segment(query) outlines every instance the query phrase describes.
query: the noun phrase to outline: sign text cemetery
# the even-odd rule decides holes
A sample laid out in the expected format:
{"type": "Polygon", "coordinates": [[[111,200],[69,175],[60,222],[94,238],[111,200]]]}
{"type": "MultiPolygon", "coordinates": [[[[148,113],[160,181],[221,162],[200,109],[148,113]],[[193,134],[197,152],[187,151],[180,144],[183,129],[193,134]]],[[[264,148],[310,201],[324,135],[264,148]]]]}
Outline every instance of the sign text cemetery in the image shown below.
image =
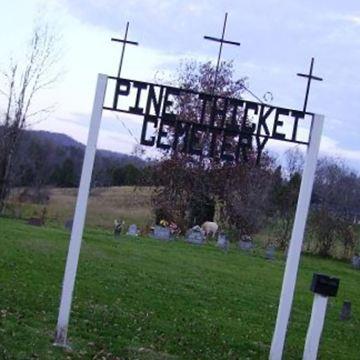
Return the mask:
{"type": "Polygon", "coordinates": [[[258,153],[263,150],[268,140],[272,139],[307,145],[309,141],[308,135],[299,134],[299,124],[309,126],[312,119],[313,114],[235,98],[219,96],[176,87],[120,78],[108,77],[109,87],[113,86],[114,97],[109,99],[104,109],[141,116],[143,120],[140,143],[146,146],[154,146],[161,149],[176,151],[193,155],[212,158],[216,157],[222,160],[238,162],[242,158],[246,160],[247,151],[255,145],[258,153]],[[183,114],[186,103],[191,103],[195,109],[192,113],[192,117],[183,114]]]}

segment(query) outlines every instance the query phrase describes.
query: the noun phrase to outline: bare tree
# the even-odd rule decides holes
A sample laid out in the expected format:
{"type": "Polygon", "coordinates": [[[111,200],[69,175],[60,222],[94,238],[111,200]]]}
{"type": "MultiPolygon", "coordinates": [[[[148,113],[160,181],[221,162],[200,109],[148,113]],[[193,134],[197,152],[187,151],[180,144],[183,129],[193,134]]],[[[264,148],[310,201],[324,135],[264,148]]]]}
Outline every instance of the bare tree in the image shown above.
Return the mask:
{"type": "Polygon", "coordinates": [[[22,131],[29,122],[30,119],[38,117],[47,113],[51,110],[51,106],[39,109],[35,109],[35,101],[40,92],[48,88],[56,82],[60,73],[54,71],[58,63],[60,54],[58,46],[59,39],[47,24],[37,24],[34,29],[24,61],[17,61],[11,60],[8,69],[1,72],[0,85],[0,93],[5,101],[0,120],[0,213],[4,212],[5,201],[9,193],[11,186],[11,173],[20,135],[22,131]]]}
{"type": "Polygon", "coordinates": [[[295,212],[298,195],[301,179],[301,175],[304,164],[304,158],[303,154],[299,148],[295,147],[290,149],[285,152],[285,166],[283,170],[278,169],[277,182],[273,190],[273,205],[276,215],[274,219],[276,223],[276,241],[280,249],[286,249],[289,243],[295,212]]]}
{"type": "Polygon", "coordinates": [[[360,211],[359,203],[360,201],[360,178],[356,173],[345,165],[343,161],[332,157],[326,157],[319,160],[314,185],[314,194],[312,204],[311,230],[315,236],[316,241],[313,245],[315,251],[324,256],[328,256],[334,254],[341,243],[343,250],[343,258],[349,258],[355,250],[356,242],[356,234],[353,222],[355,217],[360,211]]]}
{"type": "Polygon", "coordinates": [[[289,149],[285,152],[285,164],[286,162],[285,173],[286,177],[290,178],[295,174],[301,174],[303,170],[305,159],[304,160],[304,155],[301,151],[297,145],[296,147],[289,149]]]}

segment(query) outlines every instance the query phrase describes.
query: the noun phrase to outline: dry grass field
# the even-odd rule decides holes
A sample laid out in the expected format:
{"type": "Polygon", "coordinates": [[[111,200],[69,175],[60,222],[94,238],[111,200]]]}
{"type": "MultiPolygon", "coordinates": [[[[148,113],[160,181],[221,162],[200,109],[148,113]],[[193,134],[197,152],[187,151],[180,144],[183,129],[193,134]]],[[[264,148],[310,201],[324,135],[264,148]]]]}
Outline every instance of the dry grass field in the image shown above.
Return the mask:
{"type": "MultiPolygon", "coordinates": [[[[112,228],[114,219],[117,218],[124,219],[127,225],[134,223],[140,226],[150,224],[153,220],[151,205],[151,188],[147,187],[141,187],[124,186],[118,187],[95,188],[91,190],[88,206],[87,217],[87,223],[92,227],[112,228]]],[[[75,206],[77,193],[77,189],[73,188],[53,188],[49,190],[50,199],[47,204],[43,205],[28,203],[21,203],[17,201],[17,195],[19,190],[13,194],[9,208],[9,212],[18,217],[24,218],[40,216],[42,209],[46,206],[47,211],[46,216],[47,222],[62,224],[73,217],[75,206]]]]}

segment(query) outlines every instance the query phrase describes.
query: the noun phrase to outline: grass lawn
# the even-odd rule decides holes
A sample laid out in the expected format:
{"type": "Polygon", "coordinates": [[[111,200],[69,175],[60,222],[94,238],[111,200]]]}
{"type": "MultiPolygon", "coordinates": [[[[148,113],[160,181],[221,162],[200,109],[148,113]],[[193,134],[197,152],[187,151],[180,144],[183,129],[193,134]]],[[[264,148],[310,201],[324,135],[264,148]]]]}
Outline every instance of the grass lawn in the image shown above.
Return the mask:
{"type": "MultiPolygon", "coordinates": [[[[115,242],[110,232],[102,230],[87,230],[83,242],[69,331],[70,350],[64,350],[51,346],[56,321],[69,234],[61,228],[37,228],[26,225],[23,221],[0,218],[0,359],[267,359],[275,321],[284,265],[282,257],[274,261],[266,261],[260,252],[251,255],[232,249],[226,255],[210,244],[202,247],[192,246],[179,241],[167,243],[146,238],[123,238],[115,242]]],[[[345,263],[303,256],[284,359],[301,359],[305,336],[312,304],[312,295],[309,289],[313,271],[317,271],[341,277],[339,296],[330,300],[320,350],[320,359],[360,359],[360,274],[345,263]],[[353,316],[350,321],[341,322],[338,317],[344,299],[352,300],[353,316]]]]}

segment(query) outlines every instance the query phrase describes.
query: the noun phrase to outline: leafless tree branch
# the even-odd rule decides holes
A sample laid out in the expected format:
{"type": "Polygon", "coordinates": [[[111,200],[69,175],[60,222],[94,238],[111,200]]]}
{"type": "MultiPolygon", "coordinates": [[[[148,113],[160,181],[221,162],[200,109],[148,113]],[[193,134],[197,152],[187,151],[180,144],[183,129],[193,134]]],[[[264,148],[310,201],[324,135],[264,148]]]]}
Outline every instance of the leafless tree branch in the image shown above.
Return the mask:
{"type": "Polygon", "coordinates": [[[14,156],[21,131],[27,127],[30,118],[36,118],[41,115],[45,114],[49,114],[52,109],[51,105],[38,110],[32,110],[39,93],[48,88],[59,80],[60,71],[55,71],[60,59],[61,52],[58,47],[59,38],[53,30],[46,24],[39,23],[35,26],[26,56],[24,61],[18,61],[10,60],[10,64],[7,70],[0,70],[0,94],[6,98],[5,104],[4,114],[0,119],[1,140],[0,145],[0,212],[2,212],[5,200],[8,194],[10,186],[9,180],[14,156]]]}

